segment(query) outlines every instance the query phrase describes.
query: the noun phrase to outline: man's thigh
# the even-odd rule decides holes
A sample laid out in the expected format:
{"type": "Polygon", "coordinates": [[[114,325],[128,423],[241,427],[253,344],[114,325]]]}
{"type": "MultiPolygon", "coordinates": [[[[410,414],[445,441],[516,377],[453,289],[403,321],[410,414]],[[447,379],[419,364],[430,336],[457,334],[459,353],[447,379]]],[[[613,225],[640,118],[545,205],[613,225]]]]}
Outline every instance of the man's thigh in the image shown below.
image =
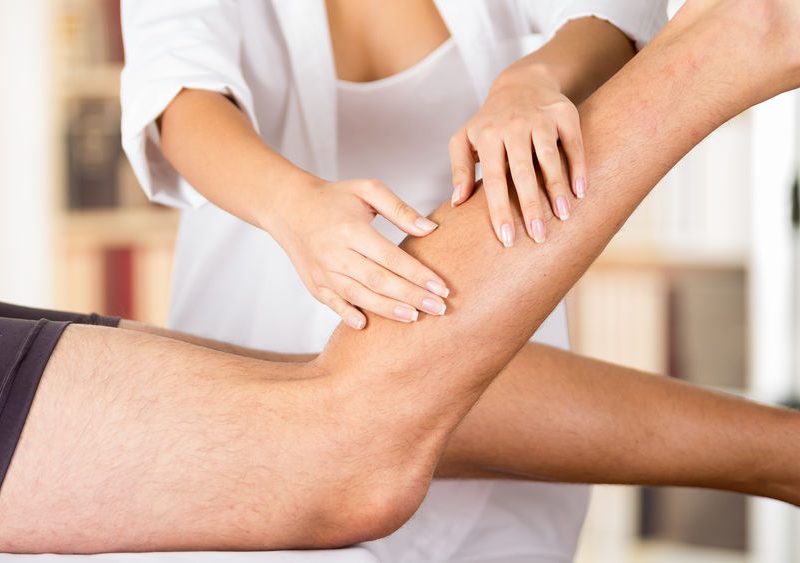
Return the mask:
{"type": "MultiPolygon", "coordinates": [[[[309,383],[275,381],[269,377],[274,365],[136,332],[72,325],[66,329],[46,368],[0,494],[0,551],[50,551],[69,552],[270,548],[286,544],[294,523],[303,526],[303,509],[311,498],[302,477],[311,470],[302,464],[325,445],[315,441],[316,412],[325,410],[309,383]]],[[[298,368],[287,365],[281,371],[298,368]]]]}

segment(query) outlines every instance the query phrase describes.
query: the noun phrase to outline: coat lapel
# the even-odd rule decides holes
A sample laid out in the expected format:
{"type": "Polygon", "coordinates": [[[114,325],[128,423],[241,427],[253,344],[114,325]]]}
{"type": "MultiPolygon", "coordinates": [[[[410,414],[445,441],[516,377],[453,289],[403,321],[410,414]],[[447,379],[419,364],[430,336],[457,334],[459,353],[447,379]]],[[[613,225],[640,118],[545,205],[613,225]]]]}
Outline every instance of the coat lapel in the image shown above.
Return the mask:
{"type": "Polygon", "coordinates": [[[336,77],[326,9],[324,0],[276,0],[273,5],[285,38],[298,97],[305,122],[306,135],[317,165],[316,173],[325,179],[337,180],[337,123],[336,77]]]}

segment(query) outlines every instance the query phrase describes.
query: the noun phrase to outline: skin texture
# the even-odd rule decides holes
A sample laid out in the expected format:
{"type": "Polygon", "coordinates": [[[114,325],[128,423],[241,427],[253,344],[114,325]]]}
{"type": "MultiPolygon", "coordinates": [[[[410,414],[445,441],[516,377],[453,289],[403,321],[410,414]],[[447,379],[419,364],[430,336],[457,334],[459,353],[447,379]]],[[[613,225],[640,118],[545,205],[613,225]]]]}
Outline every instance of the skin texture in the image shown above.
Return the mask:
{"type": "MultiPolygon", "coordinates": [[[[164,156],[209,201],[243,220],[270,233],[288,254],[306,287],[316,299],[333,309],[350,328],[363,329],[367,324],[366,310],[401,323],[415,322],[421,313],[443,314],[449,290],[433,266],[410,257],[378,233],[370,223],[377,213],[411,236],[425,236],[435,228],[378,179],[321,179],[299,168],[267,146],[235,104],[220,93],[185,89],[171,102],[159,120],[164,156]]],[[[608,23],[588,18],[568,23],[544,48],[523,59],[497,80],[503,85],[498,94],[492,95],[469,130],[484,139],[491,148],[503,150],[502,139],[482,133],[489,127],[496,132],[509,127],[511,121],[536,122],[537,145],[548,153],[547,163],[557,162],[557,136],[551,134],[558,125],[572,140],[570,155],[582,160],[577,110],[567,96],[585,97],[629,60],[634,52],[625,36],[608,23]],[[524,106],[516,102],[523,98],[530,102],[524,106]],[[513,104],[517,107],[512,114],[507,110],[513,104]]],[[[390,2],[327,0],[327,11],[336,68],[339,78],[356,81],[371,81],[393,75],[415,65],[450,36],[432,0],[409,0],[390,2]]],[[[467,141],[452,154],[459,167],[475,166],[467,141]]],[[[506,183],[492,181],[492,199],[506,202],[505,216],[509,214],[506,183]]],[[[568,186],[550,176],[546,185],[552,194],[572,197],[568,186]]],[[[511,144],[533,169],[530,129],[524,146],[511,144]]],[[[532,178],[519,178],[521,191],[535,196],[532,178]]],[[[488,167],[489,172],[505,171],[505,153],[488,167]]],[[[474,182],[461,195],[460,201],[466,200],[474,182]]]]}
{"type": "MultiPolygon", "coordinates": [[[[482,198],[472,198],[457,210],[444,205],[434,216],[442,226],[431,236],[404,244],[409,254],[438,263],[453,291],[451,315],[426,318],[399,331],[397,323],[374,318],[367,331],[338,330],[322,357],[306,364],[279,364],[245,358],[132,331],[75,326],[68,329],[49,364],[0,498],[0,549],[8,551],[68,551],[183,549],[266,549],[344,545],[389,534],[414,513],[436,471],[493,472],[547,476],[547,465],[524,466],[531,443],[509,434],[492,446],[474,430],[459,442],[460,424],[484,394],[490,420],[507,415],[486,390],[637,204],[674,162],[717,126],[746,107],[800,84],[800,53],[791,30],[800,22],[799,9],[789,3],[748,0],[691,1],[653,44],[581,107],[593,204],[583,205],[568,224],[553,222],[550,244],[536,246],[528,240],[507,251],[484,234],[488,219],[482,198]],[[472,440],[483,441],[478,453],[470,453],[472,440]]],[[[656,444],[646,448],[647,433],[633,433],[626,447],[645,449],[643,465],[622,474],[635,479],[732,488],[798,502],[794,460],[771,449],[787,435],[796,435],[795,415],[693,391],[670,391],[654,392],[652,398],[687,417],[686,435],[700,442],[671,478],[656,444]],[[713,466],[721,461],[746,483],[732,483],[713,466]],[[730,421],[753,420],[749,430],[726,435],[730,421]],[[691,421],[708,422],[707,432],[692,431],[691,421]],[[647,462],[662,468],[648,476],[647,462]]],[[[563,472],[580,478],[597,470],[581,466],[579,449],[563,472]]],[[[591,363],[559,368],[574,374],[606,369],[591,363]]],[[[625,371],[622,378],[635,394],[640,376],[625,371]]],[[[665,419],[652,415],[650,430],[665,433],[665,419]]],[[[666,431],[660,445],[686,448],[666,431]]],[[[566,434],[581,426],[575,417],[564,417],[566,434]]]]}

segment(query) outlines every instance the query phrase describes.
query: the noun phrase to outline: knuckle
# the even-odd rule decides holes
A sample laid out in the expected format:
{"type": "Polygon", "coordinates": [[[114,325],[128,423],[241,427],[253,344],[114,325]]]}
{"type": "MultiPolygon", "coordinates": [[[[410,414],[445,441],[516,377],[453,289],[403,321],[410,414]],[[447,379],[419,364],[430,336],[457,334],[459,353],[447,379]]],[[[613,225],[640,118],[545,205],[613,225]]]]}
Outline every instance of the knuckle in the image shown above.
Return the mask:
{"type": "Polygon", "coordinates": [[[530,130],[530,120],[522,116],[514,116],[509,119],[508,124],[509,130],[516,131],[530,130]]]}
{"type": "Polygon", "coordinates": [[[523,211],[538,211],[540,208],[540,203],[538,198],[520,198],[520,206],[523,211]]]}
{"type": "Polygon", "coordinates": [[[548,141],[544,142],[536,149],[536,153],[540,160],[553,160],[557,154],[556,143],[548,141]]]}
{"type": "Polygon", "coordinates": [[[383,288],[385,282],[385,278],[383,274],[380,270],[375,269],[367,273],[365,279],[367,287],[377,291],[383,288]]]}
{"type": "Polygon", "coordinates": [[[532,120],[532,129],[540,135],[545,132],[553,130],[555,126],[555,120],[551,114],[547,112],[539,112],[532,120]]]}
{"type": "Polygon", "coordinates": [[[522,160],[516,160],[509,164],[509,169],[513,177],[528,177],[532,174],[533,170],[533,166],[532,161],[522,160]]]}
{"type": "MultiPolygon", "coordinates": [[[[339,227],[341,237],[346,241],[350,241],[355,237],[356,233],[356,225],[351,222],[342,222],[339,227]]],[[[330,254],[326,254],[326,258],[330,258],[332,256],[330,254]]]]}
{"type": "Polygon", "coordinates": [[[494,124],[490,124],[485,126],[481,129],[477,135],[477,139],[479,144],[483,144],[497,140],[499,137],[499,133],[497,128],[494,124]]]}
{"type": "Polygon", "coordinates": [[[472,173],[467,166],[461,165],[454,165],[452,168],[452,174],[455,176],[464,177],[468,176],[472,173]]]}
{"type": "Polygon", "coordinates": [[[349,303],[354,303],[357,295],[354,284],[345,284],[341,289],[340,295],[343,299],[349,303]]]}
{"type": "Polygon", "coordinates": [[[413,211],[410,206],[403,201],[398,199],[395,202],[393,206],[393,216],[399,219],[411,215],[415,215],[413,211]]]}
{"type": "Polygon", "coordinates": [[[381,182],[377,180],[373,179],[367,179],[362,181],[361,182],[361,186],[363,190],[367,193],[373,194],[378,191],[381,187],[381,182]]]}

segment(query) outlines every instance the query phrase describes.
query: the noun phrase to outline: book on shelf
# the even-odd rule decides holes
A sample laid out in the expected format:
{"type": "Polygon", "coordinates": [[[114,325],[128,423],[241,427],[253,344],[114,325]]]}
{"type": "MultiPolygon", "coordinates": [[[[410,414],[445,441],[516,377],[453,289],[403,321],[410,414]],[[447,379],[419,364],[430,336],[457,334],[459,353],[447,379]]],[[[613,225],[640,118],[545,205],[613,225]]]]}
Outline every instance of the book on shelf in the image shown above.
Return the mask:
{"type": "Polygon", "coordinates": [[[173,253],[172,241],[168,240],[134,245],[105,245],[101,240],[65,240],[59,254],[62,281],[59,285],[58,306],[67,310],[90,311],[127,318],[158,325],[166,324],[169,306],[170,281],[173,253]]]}
{"type": "Polygon", "coordinates": [[[120,17],[120,0],[57,0],[55,10],[55,26],[56,52],[58,68],[71,69],[103,65],[122,65],[124,55],[120,17]]]}
{"type": "Polygon", "coordinates": [[[101,98],[84,98],[70,101],[68,105],[68,126],[66,138],[67,169],[68,173],[67,201],[69,210],[103,209],[147,205],[147,199],[141,189],[121,148],[120,119],[120,109],[117,101],[101,98]]]}
{"type": "Polygon", "coordinates": [[[120,113],[118,103],[102,99],[82,99],[73,101],[69,106],[69,113],[66,143],[68,178],[68,207],[73,210],[84,209],[110,208],[119,205],[118,176],[119,162],[122,157],[120,130],[120,113]]]}

